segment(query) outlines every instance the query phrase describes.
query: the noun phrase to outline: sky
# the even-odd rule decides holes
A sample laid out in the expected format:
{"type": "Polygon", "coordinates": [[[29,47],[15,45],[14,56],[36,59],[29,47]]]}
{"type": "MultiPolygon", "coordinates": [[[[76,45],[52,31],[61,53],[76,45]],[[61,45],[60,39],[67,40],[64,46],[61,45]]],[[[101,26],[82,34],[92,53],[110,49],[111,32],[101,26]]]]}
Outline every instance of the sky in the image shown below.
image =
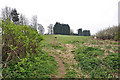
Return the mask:
{"type": "Polygon", "coordinates": [[[4,6],[6,6],[17,9],[18,13],[23,14],[24,14],[30,21],[33,15],[37,15],[39,25],[40,24],[42,24],[45,29],[45,33],[49,32],[48,31],[47,25],[48,27],[50,23],[54,25],[57,21],[58,22],[66,24],[69,24],[70,28],[71,29],[75,32],[73,33],[77,33],[77,29],[81,28],[84,30],[90,30],[90,31],[92,35],[99,31],[108,27],[111,27],[115,25],[118,25],[118,3],[120,0],[0,0],[0,12],[1,14],[1,9],[6,7],[4,6]]]}

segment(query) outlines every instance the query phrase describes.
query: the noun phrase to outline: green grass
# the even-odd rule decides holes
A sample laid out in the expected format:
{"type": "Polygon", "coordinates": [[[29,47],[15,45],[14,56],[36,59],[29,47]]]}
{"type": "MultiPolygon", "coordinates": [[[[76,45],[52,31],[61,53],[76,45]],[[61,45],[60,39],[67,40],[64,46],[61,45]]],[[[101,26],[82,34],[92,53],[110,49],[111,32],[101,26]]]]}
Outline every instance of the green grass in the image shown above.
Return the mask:
{"type": "Polygon", "coordinates": [[[108,50],[112,49],[112,45],[114,51],[118,50],[117,46],[113,46],[117,44],[117,42],[114,42],[110,41],[110,44],[108,41],[100,40],[92,40],[91,37],[83,36],[79,36],[63,35],[43,35],[44,39],[41,43],[43,48],[44,46],[47,50],[48,48],[48,52],[51,50],[55,51],[53,52],[52,53],[57,56],[62,60],[65,65],[66,69],[66,73],[65,77],[68,78],[76,78],[77,76],[77,74],[80,73],[82,73],[81,78],[84,78],[86,74],[88,76],[90,76],[87,78],[114,78],[116,73],[119,70],[117,69],[118,65],[117,61],[118,57],[115,55],[118,53],[112,53],[108,50]],[[77,48],[73,48],[73,52],[70,53],[74,54],[75,60],[79,63],[76,65],[72,65],[74,64],[68,65],[66,61],[65,63],[64,60],[62,56],[58,56],[62,54],[61,52],[58,53],[54,50],[60,50],[64,53],[66,50],[65,44],[71,44],[77,48]],[[108,56],[105,56],[104,54],[104,50],[100,50],[102,49],[100,48],[107,49],[108,53],[109,53],[108,56]],[[98,46],[90,47],[88,45],[84,45],[84,43],[88,43],[92,45],[96,45],[98,46]],[[74,69],[70,69],[69,68],[71,65],[73,68],[74,69]],[[78,73],[73,70],[75,69],[78,70],[78,73]],[[81,70],[80,72],[78,68],[79,68],[80,66],[81,70]],[[56,37],[58,38],[55,38],[56,37]],[[114,56],[111,56],[112,55],[114,56]],[[111,74],[112,73],[114,74],[111,74]]]}
{"type": "Polygon", "coordinates": [[[44,35],[44,42],[48,44],[51,44],[49,43],[53,42],[53,40],[58,42],[65,43],[76,43],[74,42],[78,43],[77,42],[83,43],[88,41],[89,37],[85,36],[87,37],[83,36],[77,36],[63,35],[44,35]],[[56,39],[54,38],[57,37],[56,39]]]}
{"type": "Polygon", "coordinates": [[[65,78],[76,78],[77,77],[76,73],[77,74],[75,70],[71,69],[67,69],[67,72],[65,78]]]}
{"type": "Polygon", "coordinates": [[[30,57],[30,56],[26,58],[23,58],[21,62],[15,63],[17,62],[10,62],[7,68],[4,68],[3,72],[3,76],[5,76],[5,78],[9,78],[13,77],[20,78],[50,78],[51,73],[52,74],[56,75],[58,71],[57,63],[53,57],[48,54],[44,53],[40,54],[37,54],[33,56],[30,57]]]}
{"type": "Polygon", "coordinates": [[[75,59],[79,62],[79,66],[81,67],[83,72],[85,72],[85,74],[89,74],[91,78],[105,78],[109,76],[110,75],[113,77],[115,77],[115,75],[109,73],[114,73],[118,72],[118,58],[117,54],[111,54],[113,55],[112,57],[110,53],[106,58],[104,55],[104,51],[99,49],[100,48],[86,47],[79,47],[77,51],[76,49],[75,55],[75,59]],[[109,69],[108,65],[111,66],[109,69]],[[103,57],[105,58],[102,58],[103,57]]]}
{"type": "Polygon", "coordinates": [[[83,42],[87,42],[88,38],[89,37],[79,36],[74,36],[62,35],[54,35],[57,37],[57,41],[59,41],[63,43],[73,43],[73,45],[76,41],[76,43],[83,42]]]}
{"type": "MultiPolygon", "coordinates": [[[[83,75],[82,76],[88,75],[90,79],[91,78],[113,78],[117,76],[113,75],[116,74],[117,71],[118,73],[118,60],[117,60],[118,58],[115,53],[111,53],[109,50],[109,48],[110,50],[112,45],[116,45],[118,43],[116,42],[112,42],[111,40],[109,44],[108,41],[100,40],[91,40],[90,37],[83,36],[79,36],[63,35],[44,35],[45,39],[43,43],[49,45],[46,47],[53,47],[53,48],[57,46],[51,46],[54,44],[54,45],[58,45],[59,46],[55,49],[57,49],[61,50],[61,47],[58,47],[61,46],[57,43],[66,44],[71,44],[75,46],[76,47],[72,53],[74,54],[75,58],[75,60],[77,60],[79,64],[74,66],[75,65],[71,66],[75,68],[81,67],[81,71],[83,75]],[[107,49],[109,54],[107,55],[109,56],[105,56],[104,54],[104,50],[101,50],[101,48],[107,49]],[[84,43],[88,43],[92,45],[97,45],[99,46],[91,47],[90,47],[86,45],[84,45],[84,43]],[[111,58],[111,54],[113,55],[111,58]],[[115,73],[113,74],[111,74],[111,73],[115,73]],[[57,37],[56,39],[54,38],[57,37]],[[52,42],[53,44],[51,44],[52,42]],[[109,67],[110,65],[110,69],[109,67]],[[54,39],[54,42],[53,41],[54,39]],[[105,46],[102,46],[103,45],[105,46]]],[[[73,68],[73,70],[69,69],[69,65],[65,62],[64,63],[67,70],[66,71],[66,78],[75,78],[77,73],[76,73],[73,68]]],[[[62,46],[63,52],[64,52],[66,48],[62,46]]],[[[114,46],[114,50],[116,49],[117,51],[117,46],[114,46]]],[[[59,57],[59,54],[63,54],[61,53],[58,54],[59,57]]],[[[62,57],[61,58],[62,60],[62,57]]]]}

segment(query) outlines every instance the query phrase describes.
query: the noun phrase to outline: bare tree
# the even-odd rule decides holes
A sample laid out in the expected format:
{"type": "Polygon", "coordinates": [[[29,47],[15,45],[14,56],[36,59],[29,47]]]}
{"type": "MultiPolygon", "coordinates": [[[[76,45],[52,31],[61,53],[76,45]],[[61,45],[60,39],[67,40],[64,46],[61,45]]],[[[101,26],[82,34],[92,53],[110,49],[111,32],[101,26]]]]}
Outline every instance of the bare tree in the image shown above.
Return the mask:
{"type": "Polygon", "coordinates": [[[21,14],[19,20],[19,24],[22,25],[28,25],[28,22],[29,24],[27,17],[26,19],[25,15],[21,14]]]}
{"type": "Polygon", "coordinates": [[[53,34],[53,24],[50,24],[48,27],[48,34],[53,34]]]}
{"type": "Polygon", "coordinates": [[[37,29],[37,15],[34,15],[32,18],[32,29],[33,27],[36,31],[37,29]]]}
{"type": "Polygon", "coordinates": [[[43,26],[40,24],[38,24],[38,33],[43,35],[45,30],[43,26]]]}
{"type": "Polygon", "coordinates": [[[12,9],[11,8],[6,6],[6,7],[2,9],[1,16],[2,14],[2,19],[4,20],[8,18],[9,18],[11,22],[12,18],[11,13],[12,9]]]}
{"type": "Polygon", "coordinates": [[[70,34],[73,35],[74,33],[73,29],[70,29],[70,34]]]}

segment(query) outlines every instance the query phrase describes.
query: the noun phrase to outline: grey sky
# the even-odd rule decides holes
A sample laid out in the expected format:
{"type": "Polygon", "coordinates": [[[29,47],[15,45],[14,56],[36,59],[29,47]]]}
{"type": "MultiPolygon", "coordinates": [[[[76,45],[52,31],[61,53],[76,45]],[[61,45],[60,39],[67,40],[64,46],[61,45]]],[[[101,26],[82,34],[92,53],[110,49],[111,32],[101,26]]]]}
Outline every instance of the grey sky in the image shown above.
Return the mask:
{"type": "Polygon", "coordinates": [[[77,33],[77,29],[80,28],[91,30],[91,33],[94,34],[98,31],[102,29],[106,28],[110,26],[117,25],[118,23],[118,4],[119,0],[0,0],[0,10],[6,6],[13,8],[15,8],[19,11],[18,12],[23,14],[28,18],[30,19],[33,15],[37,15],[38,17],[38,23],[42,24],[43,25],[45,29],[45,34],[48,31],[47,28],[48,25],[51,24],[55,24],[56,21],[62,23],[69,24],[71,29],[73,29],[75,33],[77,33]]]}
{"type": "Polygon", "coordinates": [[[119,0],[118,7],[118,24],[120,24],[120,2],[119,0]]]}

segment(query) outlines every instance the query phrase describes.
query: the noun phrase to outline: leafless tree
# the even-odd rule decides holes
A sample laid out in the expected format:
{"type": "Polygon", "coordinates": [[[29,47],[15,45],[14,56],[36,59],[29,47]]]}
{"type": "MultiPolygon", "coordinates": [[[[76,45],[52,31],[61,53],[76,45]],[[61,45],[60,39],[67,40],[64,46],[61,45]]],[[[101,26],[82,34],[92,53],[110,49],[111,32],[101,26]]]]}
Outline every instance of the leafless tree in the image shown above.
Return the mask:
{"type": "Polygon", "coordinates": [[[19,20],[19,24],[22,25],[28,25],[28,22],[29,24],[27,17],[26,19],[25,15],[21,14],[19,20]]]}
{"type": "Polygon", "coordinates": [[[53,34],[53,24],[50,24],[48,27],[48,34],[53,34]]]}
{"type": "Polygon", "coordinates": [[[38,33],[43,35],[45,30],[43,26],[40,24],[38,24],[38,33]]]}
{"type": "Polygon", "coordinates": [[[2,9],[1,16],[2,14],[2,19],[4,20],[8,18],[9,18],[11,22],[12,18],[11,13],[12,9],[11,8],[6,6],[6,7],[2,9]]]}
{"type": "Polygon", "coordinates": [[[32,18],[32,29],[33,27],[36,31],[37,29],[37,15],[34,15],[32,18]]]}
{"type": "Polygon", "coordinates": [[[70,34],[73,35],[74,33],[73,29],[70,29],[70,34]]]}

